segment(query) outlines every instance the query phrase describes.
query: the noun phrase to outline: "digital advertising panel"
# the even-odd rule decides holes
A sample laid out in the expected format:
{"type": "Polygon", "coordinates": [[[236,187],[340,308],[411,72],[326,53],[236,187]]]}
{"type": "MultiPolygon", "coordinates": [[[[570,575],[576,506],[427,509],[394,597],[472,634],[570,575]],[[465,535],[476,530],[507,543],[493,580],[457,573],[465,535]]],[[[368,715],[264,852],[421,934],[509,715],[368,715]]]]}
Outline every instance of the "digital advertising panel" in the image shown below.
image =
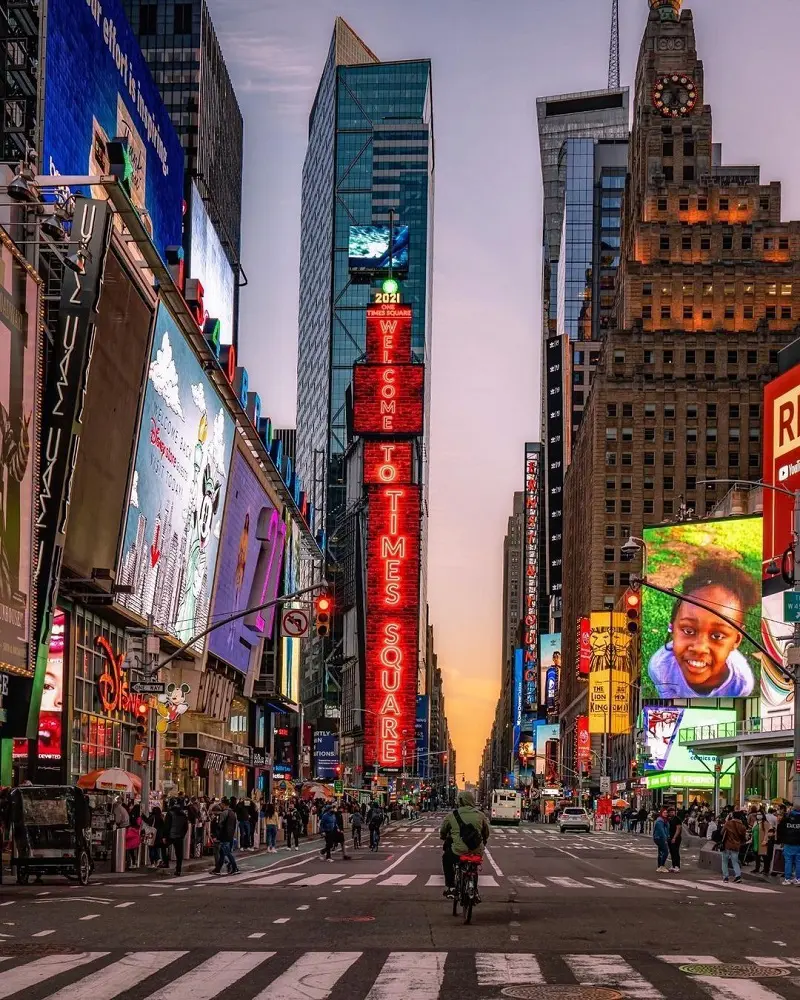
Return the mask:
{"type": "Polygon", "coordinates": [[[577,673],[579,678],[586,679],[590,673],[591,667],[591,621],[589,617],[582,616],[577,619],[577,641],[576,646],[578,651],[577,658],[577,673]]]}
{"type": "Polygon", "coordinates": [[[561,668],[561,658],[562,638],[561,633],[546,633],[540,636],[540,698],[542,706],[550,713],[554,712],[556,707],[561,668]]]}
{"type": "MultiPolygon", "coordinates": [[[[280,694],[289,701],[299,705],[300,698],[300,661],[303,640],[298,638],[282,637],[282,655],[279,688],[280,694]]],[[[302,542],[301,530],[287,510],[284,517],[285,527],[285,549],[283,582],[280,593],[285,595],[293,593],[300,588],[301,546],[302,542]]],[[[287,609],[303,605],[287,603],[281,606],[287,609]]]]}
{"type": "Polygon", "coordinates": [[[416,706],[415,743],[417,758],[415,773],[421,777],[427,776],[428,771],[429,729],[429,695],[417,695],[416,706]]]}
{"type": "Polygon", "coordinates": [[[363,436],[417,436],[422,434],[424,419],[424,387],[425,369],[423,365],[410,364],[382,365],[367,364],[354,366],[353,385],[353,429],[355,434],[363,436]]]}
{"type": "Polygon", "coordinates": [[[547,394],[545,416],[546,440],[546,485],[548,538],[547,549],[549,594],[560,595],[562,590],[563,534],[563,492],[565,457],[564,389],[563,385],[564,353],[569,344],[568,338],[556,336],[547,339],[545,346],[546,381],[547,394]]]}
{"type": "MultiPolygon", "coordinates": [[[[131,184],[132,202],[163,259],[167,247],[182,244],[182,224],[184,157],[182,146],[119,0],[59,0],[48,5],[46,27],[45,84],[42,173],[85,176],[107,175],[111,171],[105,143],[113,138],[127,138],[133,169],[131,184]]],[[[92,191],[96,198],[105,197],[102,187],[92,191]]],[[[72,192],[88,194],[86,189],[72,192]]]]}
{"type": "Polygon", "coordinates": [[[0,235],[0,421],[0,630],[0,670],[26,677],[32,676],[36,655],[33,639],[35,598],[33,577],[34,567],[33,555],[37,550],[36,502],[39,495],[39,444],[42,407],[42,350],[40,282],[2,231],[0,235]]]}
{"type": "Polygon", "coordinates": [[[224,345],[232,344],[234,339],[234,309],[236,281],[233,270],[214,226],[209,216],[196,184],[192,181],[191,188],[190,244],[188,277],[200,280],[203,288],[203,302],[205,311],[220,322],[220,343],[224,345]]]}
{"type": "MultiPolygon", "coordinates": [[[[38,761],[60,762],[62,758],[63,711],[65,702],[64,689],[65,680],[64,669],[66,615],[60,607],[54,610],[52,631],[50,638],[46,672],[39,713],[38,740],[38,761]]],[[[27,739],[14,740],[13,749],[13,756],[19,758],[27,756],[28,750],[27,739]]]]}
{"type": "Polygon", "coordinates": [[[645,587],[642,592],[642,698],[648,699],[746,697],[759,692],[761,659],[733,625],[737,624],[754,636],[760,635],[762,533],[761,518],[756,516],[692,522],[645,529],[644,535],[648,556],[648,581],[691,598],[699,605],[688,603],[645,587]]]}
{"type": "Polygon", "coordinates": [[[520,647],[514,650],[514,662],[512,696],[513,715],[512,726],[512,748],[513,760],[516,761],[518,757],[523,721],[523,673],[524,651],[520,647]]]}
{"type": "Polygon", "coordinates": [[[325,731],[315,731],[313,736],[314,772],[315,778],[325,781],[337,779],[338,775],[339,756],[338,747],[338,737],[336,733],[325,731]]]}
{"type": "MultiPolygon", "coordinates": [[[[157,314],[121,554],[119,582],[134,588],[131,594],[119,596],[119,604],[145,618],[152,613],[154,624],[183,644],[207,627],[234,436],[234,422],[169,311],[162,302],[157,314]]],[[[200,638],[191,648],[202,653],[206,641],[200,638]]]]}
{"type": "MultiPolygon", "coordinates": [[[[696,754],[680,743],[679,734],[681,730],[736,722],[736,710],[727,710],[665,707],[661,706],[643,706],[644,739],[647,753],[650,758],[643,769],[647,772],[676,772],[693,775],[713,775],[717,757],[696,754]]],[[[723,773],[736,762],[734,758],[722,761],[721,787],[730,787],[732,775],[723,773]]]]}
{"type": "Polygon", "coordinates": [[[577,717],[575,730],[576,750],[576,754],[575,758],[579,769],[588,769],[591,765],[591,740],[589,728],[589,716],[582,715],[577,717]]]}
{"type": "Polygon", "coordinates": [[[612,733],[617,735],[630,730],[630,695],[632,675],[631,658],[634,654],[631,637],[626,628],[627,619],[625,613],[605,611],[592,613],[590,620],[591,671],[589,677],[589,729],[592,734],[612,733]]]}
{"type": "Polygon", "coordinates": [[[534,731],[536,762],[536,771],[538,775],[544,773],[546,760],[546,748],[548,743],[559,740],[560,734],[560,728],[558,724],[549,723],[542,721],[537,721],[534,731]]]}
{"type": "Polygon", "coordinates": [[[394,225],[390,237],[390,226],[351,226],[349,230],[348,263],[350,271],[374,273],[388,272],[390,268],[399,275],[408,271],[409,263],[409,227],[405,225],[394,225]]]}
{"type": "MultiPolygon", "coordinates": [[[[781,662],[786,662],[786,637],[792,633],[793,623],[785,623],[783,592],[791,588],[791,573],[768,574],[767,568],[773,560],[783,570],[791,570],[790,550],[793,544],[793,498],[790,493],[800,488],[800,366],[795,366],[766,385],[764,392],[763,481],[789,493],[763,489],[762,608],[762,640],[766,648],[781,662]]],[[[760,677],[761,718],[783,718],[789,723],[793,716],[792,684],[764,657],[760,677]]]]}
{"type": "MultiPolygon", "coordinates": [[[[217,621],[250,607],[255,607],[275,599],[278,593],[285,550],[286,525],[242,453],[237,449],[233,455],[218,562],[212,620],[217,621]]],[[[208,636],[209,651],[242,672],[247,674],[253,649],[258,647],[261,639],[272,637],[276,610],[274,606],[220,627],[208,636]]]]}
{"type": "Polygon", "coordinates": [[[541,443],[525,443],[524,496],[524,527],[523,550],[524,575],[523,592],[523,652],[525,676],[530,678],[526,687],[523,710],[527,712],[537,712],[539,703],[538,685],[539,677],[539,619],[538,614],[539,592],[539,535],[540,527],[541,443]]]}

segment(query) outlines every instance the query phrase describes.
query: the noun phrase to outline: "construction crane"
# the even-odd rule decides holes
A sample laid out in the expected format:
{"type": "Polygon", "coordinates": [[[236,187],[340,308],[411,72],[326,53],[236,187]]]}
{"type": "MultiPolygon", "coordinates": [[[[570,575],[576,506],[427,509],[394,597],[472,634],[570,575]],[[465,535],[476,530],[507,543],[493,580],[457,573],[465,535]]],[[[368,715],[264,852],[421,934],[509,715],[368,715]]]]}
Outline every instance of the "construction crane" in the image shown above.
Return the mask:
{"type": "Polygon", "coordinates": [[[619,0],[612,0],[612,16],[610,42],[609,56],[608,89],[619,89],[620,85],[620,54],[619,31],[619,0]]]}

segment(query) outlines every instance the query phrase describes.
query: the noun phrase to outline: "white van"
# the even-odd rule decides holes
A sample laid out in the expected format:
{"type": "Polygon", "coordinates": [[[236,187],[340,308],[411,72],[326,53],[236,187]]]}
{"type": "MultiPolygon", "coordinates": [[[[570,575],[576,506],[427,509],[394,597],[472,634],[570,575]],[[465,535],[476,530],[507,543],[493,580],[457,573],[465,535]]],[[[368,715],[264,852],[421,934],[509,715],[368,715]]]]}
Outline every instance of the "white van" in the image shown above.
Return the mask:
{"type": "Polygon", "coordinates": [[[521,818],[522,795],[514,790],[502,789],[497,789],[492,792],[490,812],[490,824],[508,824],[519,825],[521,818]]]}

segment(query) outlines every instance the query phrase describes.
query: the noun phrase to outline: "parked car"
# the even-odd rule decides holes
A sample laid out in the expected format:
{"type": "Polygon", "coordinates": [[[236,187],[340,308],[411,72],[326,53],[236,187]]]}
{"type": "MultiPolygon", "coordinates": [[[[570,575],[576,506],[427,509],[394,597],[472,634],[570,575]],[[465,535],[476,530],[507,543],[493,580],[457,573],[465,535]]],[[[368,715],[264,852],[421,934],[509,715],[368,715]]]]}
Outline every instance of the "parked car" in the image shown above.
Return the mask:
{"type": "Polygon", "coordinates": [[[588,833],[591,831],[591,825],[589,817],[585,809],[578,807],[566,807],[561,812],[558,820],[560,833],[564,834],[567,830],[584,831],[588,833]]]}

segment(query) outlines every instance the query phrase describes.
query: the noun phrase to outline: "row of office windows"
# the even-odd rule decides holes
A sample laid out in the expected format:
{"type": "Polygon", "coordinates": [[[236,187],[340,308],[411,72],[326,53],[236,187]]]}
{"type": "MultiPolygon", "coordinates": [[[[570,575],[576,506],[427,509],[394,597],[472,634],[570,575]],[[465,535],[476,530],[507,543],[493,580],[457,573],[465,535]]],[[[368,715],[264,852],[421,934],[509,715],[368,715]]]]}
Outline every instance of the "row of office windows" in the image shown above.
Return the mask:
{"type": "MultiPolygon", "coordinates": [[[[712,239],[710,234],[699,235],[699,243],[693,232],[689,231],[681,235],[680,249],[684,251],[691,251],[698,247],[702,251],[710,251],[712,247],[712,239]]],[[[767,253],[775,250],[786,251],[790,250],[790,242],[789,237],[778,237],[766,236],[762,238],[762,249],[767,253]]],[[[740,235],[740,250],[748,251],[753,249],[753,233],[745,232],[740,235]]],[[[671,251],[673,244],[672,238],[669,234],[661,233],[659,237],[659,250],[664,251],[671,251]]],[[[734,231],[723,232],[722,239],[722,249],[733,251],[734,247],[734,231]]]]}

